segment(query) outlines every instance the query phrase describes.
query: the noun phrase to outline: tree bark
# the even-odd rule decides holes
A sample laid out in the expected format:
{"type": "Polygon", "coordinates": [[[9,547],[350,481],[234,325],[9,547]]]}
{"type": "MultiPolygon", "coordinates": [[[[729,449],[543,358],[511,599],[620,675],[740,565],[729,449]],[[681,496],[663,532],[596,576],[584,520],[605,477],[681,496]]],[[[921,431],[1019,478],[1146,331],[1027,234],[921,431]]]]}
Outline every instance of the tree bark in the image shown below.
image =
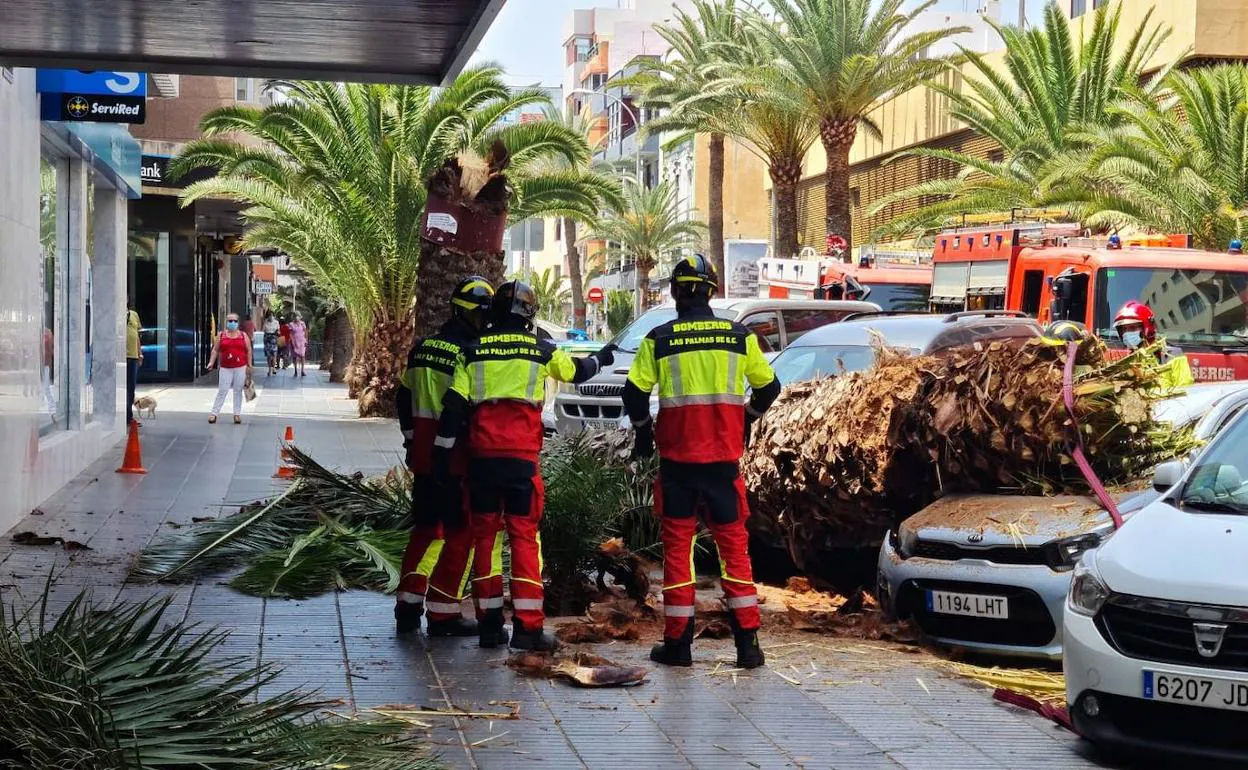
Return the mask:
{"type": "Polygon", "coordinates": [[[648,256],[639,256],[635,264],[635,287],[634,318],[638,318],[646,311],[646,297],[649,284],[649,275],[655,265],[655,260],[648,256]]]}
{"type": "Polygon", "coordinates": [[[323,341],[321,358],[319,364],[319,368],[324,371],[328,371],[331,369],[333,360],[333,352],[332,343],[334,331],[333,329],[335,317],[332,313],[325,318],[323,326],[323,341]]]}
{"type": "Polygon", "coordinates": [[[417,338],[435,333],[450,317],[450,296],[458,282],[471,275],[480,275],[497,287],[505,279],[503,251],[462,252],[425,240],[421,247],[421,256],[417,272],[417,295],[414,332],[417,338]]]}
{"type": "Polygon", "coordinates": [[[775,196],[775,242],[772,253],[779,258],[794,258],[799,253],[797,211],[797,190],[802,171],[802,159],[798,157],[777,157],[771,159],[769,166],[769,174],[773,184],[773,192],[775,196]]]}
{"type": "Polygon", "coordinates": [[[587,330],[586,307],[584,292],[584,279],[579,252],[576,245],[577,237],[577,222],[571,218],[563,218],[563,233],[565,245],[565,255],[570,286],[573,312],[572,326],[576,329],[587,330]]]}
{"type": "Polygon", "coordinates": [[[333,312],[327,321],[327,327],[332,320],[332,336],[327,332],[327,346],[331,351],[330,382],[344,382],[347,368],[350,364],[354,353],[354,334],[347,311],[342,307],[333,312]]]}
{"type": "Polygon", "coordinates": [[[726,286],[724,239],[724,205],[723,190],[725,171],[725,135],[713,132],[710,136],[709,151],[708,207],[707,217],[709,246],[709,256],[722,282],[726,286]]]}
{"type": "Polygon", "coordinates": [[[413,314],[409,313],[406,317],[398,321],[378,320],[370,328],[351,368],[351,378],[355,380],[358,391],[358,409],[360,417],[395,417],[395,393],[402,370],[414,340],[413,329],[413,314]]]}
{"type": "Polygon", "coordinates": [[[825,183],[825,212],[828,235],[837,234],[844,238],[847,244],[846,253],[850,253],[853,245],[849,158],[857,130],[857,120],[825,120],[820,124],[820,136],[827,159],[827,175],[825,183]]]}

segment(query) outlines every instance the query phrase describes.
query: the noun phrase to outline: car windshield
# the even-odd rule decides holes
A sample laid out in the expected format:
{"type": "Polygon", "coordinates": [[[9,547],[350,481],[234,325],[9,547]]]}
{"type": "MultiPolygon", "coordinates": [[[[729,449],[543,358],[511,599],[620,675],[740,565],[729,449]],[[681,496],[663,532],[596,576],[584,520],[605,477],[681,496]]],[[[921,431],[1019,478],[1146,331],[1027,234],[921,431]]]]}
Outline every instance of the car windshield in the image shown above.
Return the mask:
{"type": "MultiPolygon", "coordinates": [[[[828,345],[824,346],[797,346],[786,349],[773,360],[772,367],[779,381],[785,385],[825,376],[865,370],[874,363],[877,353],[876,347],[866,345],[828,345]]],[[[919,351],[906,350],[913,355],[919,351]]]]}
{"type": "Polygon", "coordinates": [[[871,290],[866,300],[878,304],[883,311],[902,311],[927,312],[929,307],[930,291],[930,284],[893,284],[871,283],[869,286],[871,290]]]}
{"type": "Polygon", "coordinates": [[[1244,483],[1248,476],[1248,418],[1241,417],[1224,430],[1213,444],[1201,455],[1183,487],[1179,502],[1180,509],[1197,513],[1225,513],[1241,515],[1248,515],[1248,484],[1244,483]]]}
{"type": "MultiPolygon", "coordinates": [[[[610,341],[621,350],[630,353],[635,353],[643,340],[649,332],[658,326],[676,318],[677,314],[675,307],[661,307],[652,309],[630,324],[610,341]]],[[[721,308],[713,308],[713,312],[718,318],[733,319],[736,314],[729,309],[721,308]]]]}
{"type": "Polygon", "coordinates": [[[1098,271],[1094,320],[1097,336],[1114,340],[1113,316],[1127,301],[1136,300],[1147,304],[1154,312],[1158,331],[1169,343],[1181,346],[1248,347],[1248,272],[1186,269],[1107,268],[1098,271]]]}

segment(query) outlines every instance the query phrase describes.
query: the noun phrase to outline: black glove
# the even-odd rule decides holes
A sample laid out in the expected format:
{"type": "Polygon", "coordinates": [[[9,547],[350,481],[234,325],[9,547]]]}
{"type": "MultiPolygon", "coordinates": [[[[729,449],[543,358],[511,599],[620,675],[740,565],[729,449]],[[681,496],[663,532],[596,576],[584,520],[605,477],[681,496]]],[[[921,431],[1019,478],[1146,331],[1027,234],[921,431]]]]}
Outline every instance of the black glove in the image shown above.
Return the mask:
{"type": "Polygon", "coordinates": [[[745,417],[744,426],[744,445],[748,446],[751,438],[753,424],[756,422],[756,418],[747,413],[745,417]]]}
{"type": "Polygon", "coordinates": [[[591,355],[598,361],[600,370],[613,364],[614,362],[614,351],[617,349],[615,344],[611,343],[591,355]]]}
{"type": "Polygon", "coordinates": [[[450,474],[450,462],[452,450],[447,448],[435,446],[432,453],[432,461],[433,473],[435,480],[443,481],[449,478],[450,474]]]}
{"type": "Polygon", "coordinates": [[[650,425],[635,428],[635,440],[632,458],[634,460],[648,459],[653,456],[655,451],[653,429],[650,425]]]}

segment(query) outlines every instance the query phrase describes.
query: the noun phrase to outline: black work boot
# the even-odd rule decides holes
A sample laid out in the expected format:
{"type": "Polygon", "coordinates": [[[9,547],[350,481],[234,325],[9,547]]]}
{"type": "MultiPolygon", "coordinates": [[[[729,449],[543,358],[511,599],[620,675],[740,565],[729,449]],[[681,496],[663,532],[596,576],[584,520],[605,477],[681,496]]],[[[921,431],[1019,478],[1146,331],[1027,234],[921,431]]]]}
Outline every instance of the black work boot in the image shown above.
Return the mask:
{"type": "Polygon", "coordinates": [[[432,637],[469,637],[479,634],[479,623],[474,619],[468,619],[460,616],[447,619],[427,619],[427,636],[432,637]]]}
{"type": "Polygon", "coordinates": [[[516,650],[546,652],[554,651],[558,647],[558,643],[553,635],[545,631],[540,626],[534,629],[526,629],[521,620],[513,618],[513,630],[510,647],[516,650]]]}
{"type": "Polygon", "coordinates": [[[653,646],[650,655],[651,660],[662,665],[688,667],[692,665],[692,655],[691,646],[693,635],[693,620],[690,619],[680,637],[676,639],[665,638],[663,642],[653,646]]]}
{"type": "Polygon", "coordinates": [[[747,630],[740,628],[735,616],[730,613],[729,618],[734,637],[737,654],[736,667],[746,669],[753,669],[765,665],[765,656],[758,641],[757,629],[747,630]]]}
{"type": "Polygon", "coordinates": [[[395,607],[396,633],[401,634],[413,633],[419,630],[424,609],[423,603],[416,603],[397,601],[395,607]]]}
{"type": "Polygon", "coordinates": [[[479,638],[479,644],[481,648],[491,649],[506,645],[508,641],[508,634],[504,626],[504,621],[502,608],[486,610],[483,617],[477,625],[477,631],[479,638]]]}

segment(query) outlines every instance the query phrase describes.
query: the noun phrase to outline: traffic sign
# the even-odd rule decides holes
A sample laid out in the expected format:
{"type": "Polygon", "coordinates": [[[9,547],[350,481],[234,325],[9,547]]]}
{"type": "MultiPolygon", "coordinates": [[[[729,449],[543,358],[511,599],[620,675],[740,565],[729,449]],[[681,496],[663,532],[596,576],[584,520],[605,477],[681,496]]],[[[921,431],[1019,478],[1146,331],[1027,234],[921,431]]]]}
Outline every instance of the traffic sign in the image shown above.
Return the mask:
{"type": "Polygon", "coordinates": [[[586,295],[588,300],[593,303],[598,303],[603,301],[604,297],[604,291],[599,287],[591,287],[586,295]]]}

